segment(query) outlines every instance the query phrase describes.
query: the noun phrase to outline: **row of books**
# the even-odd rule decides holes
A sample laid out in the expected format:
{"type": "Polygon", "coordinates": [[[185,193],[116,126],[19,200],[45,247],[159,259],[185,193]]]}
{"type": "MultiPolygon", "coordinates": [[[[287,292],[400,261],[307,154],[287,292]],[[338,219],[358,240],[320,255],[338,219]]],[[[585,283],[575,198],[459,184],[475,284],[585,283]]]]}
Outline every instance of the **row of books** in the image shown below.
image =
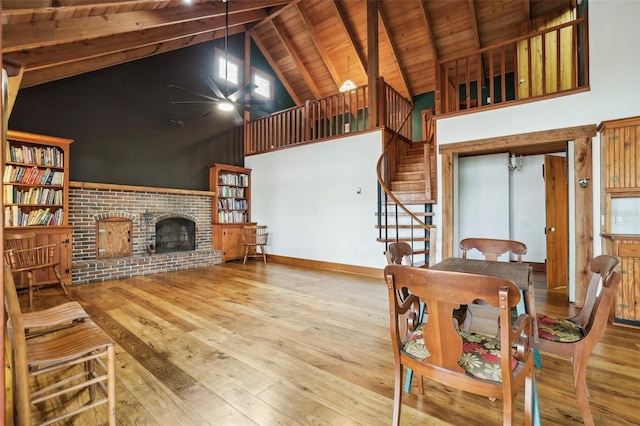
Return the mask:
{"type": "Polygon", "coordinates": [[[10,183],[36,184],[45,185],[62,185],[64,180],[64,172],[51,170],[50,168],[43,169],[35,166],[30,168],[21,166],[6,165],[3,177],[3,183],[10,183]]]}
{"type": "Polygon", "coordinates": [[[238,211],[219,211],[218,214],[218,223],[233,223],[248,222],[248,215],[246,212],[238,211]]]}
{"type": "Polygon", "coordinates": [[[62,225],[64,216],[63,209],[59,209],[52,213],[49,208],[34,210],[27,212],[21,210],[18,206],[14,205],[12,206],[6,206],[4,212],[4,226],[47,226],[62,225]]]}
{"type": "Polygon", "coordinates": [[[57,148],[53,147],[29,146],[25,145],[19,146],[10,145],[6,151],[6,160],[14,162],[63,167],[64,162],[63,151],[57,148]]]}
{"type": "Polygon", "coordinates": [[[219,174],[219,184],[226,185],[230,185],[248,187],[249,183],[249,176],[246,174],[241,174],[228,173],[224,174],[219,174]]]}
{"type": "Polygon", "coordinates": [[[4,200],[5,204],[63,204],[63,190],[37,187],[31,188],[27,191],[19,189],[13,185],[4,185],[4,200]]]}
{"type": "Polygon", "coordinates": [[[248,204],[247,200],[243,199],[225,198],[218,198],[218,205],[219,209],[234,210],[245,210],[248,208],[248,204]]]}
{"type": "Polygon", "coordinates": [[[229,197],[244,198],[245,194],[245,188],[241,187],[229,186],[218,186],[218,197],[229,197]]]}

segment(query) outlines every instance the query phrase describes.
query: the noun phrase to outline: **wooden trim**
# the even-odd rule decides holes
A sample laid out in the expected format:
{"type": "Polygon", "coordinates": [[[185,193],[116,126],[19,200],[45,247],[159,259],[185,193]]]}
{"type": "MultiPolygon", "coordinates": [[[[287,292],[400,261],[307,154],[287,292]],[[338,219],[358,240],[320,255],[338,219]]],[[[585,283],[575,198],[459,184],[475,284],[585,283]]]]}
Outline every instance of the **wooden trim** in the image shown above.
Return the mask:
{"type": "Polygon", "coordinates": [[[455,213],[453,201],[454,189],[453,185],[454,179],[453,154],[450,152],[442,154],[442,179],[443,183],[442,196],[442,230],[440,233],[442,236],[442,259],[453,256],[454,254],[454,245],[453,236],[455,213]],[[448,237],[443,237],[448,234],[448,237]]]}
{"type": "Polygon", "coordinates": [[[593,215],[587,213],[593,211],[593,191],[592,138],[581,138],[574,141],[574,174],[575,210],[574,214],[575,226],[575,289],[575,302],[578,307],[582,307],[591,278],[591,270],[583,265],[589,265],[593,256],[593,215]],[[587,188],[582,188],[578,182],[582,179],[588,179],[587,188]]]}
{"type": "Polygon", "coordinates": [[[188,195],[205,196],[215,197],[217,193],[209,191],[191,190],[153,187],[110,184],[85,182],[69,181],[69,188],[82,189],[115,190],[134,192],[147,192],[162,193],[188,195]]]}
{"type": "Polygon", "coordinates": [[[377,268],[359,266],[320,261],[267,254],[268,260],[270,262],[296,266],[341,272],[353,273],[374,278],[383,278],[383,269],[377,268]]]}
{"type": "Polygon", "coordinates": [[[595,125],[585,125],[579,126],[512,135],[475,140],[439,145],[439,151],[442,155],[447,152],[462,154],[474,153],[476,155],[510,151],[520,147],[529,147],[533,145],[543,145],[552,143],[563,142],[580,138],[591,138],[596,136],[596,129],[595,125]]]}
{"type": "MultiPolygon", "coordinates": [[[[545,153],[545,147],[556,146],[560,142],[575,140],[577,146],[574,167],[578,179],[584,176],[592,177],[592,168],[591,149],[586,147],[591,145],[590,138],[595,137],[596,133],[595,125],[585,125],[574,127],[550,130],[455,143],[443,145],[439,145],[439,152],[442,156],[442,228],[440,232],[442,244],[442,258],[453,256],[455,207],[453,202],[454,198],[454,181],[453,154],[468,154],[477,155],[489,153],[513,151],[514,148],[529,149],[536,148],[540,154],[545,153]],[[589,159],[583,156],[588,155],[589,159]]],[[[589,189],[585,191],[580,187],[581,194],[575,196],[575,211],[590,217],[581,217],[576,222],[575,240],[577,246],[584,246],[588,248],[572,248],[580,251],[576,253],[575,266],[577,272],[589,270],[590,259],[593,242],[592,226],[588,225],[589,221],[593,221],[593,191],[589,189]]],[[[583,278],[577,275],[576,279],[580,280],[583,278]]]]}

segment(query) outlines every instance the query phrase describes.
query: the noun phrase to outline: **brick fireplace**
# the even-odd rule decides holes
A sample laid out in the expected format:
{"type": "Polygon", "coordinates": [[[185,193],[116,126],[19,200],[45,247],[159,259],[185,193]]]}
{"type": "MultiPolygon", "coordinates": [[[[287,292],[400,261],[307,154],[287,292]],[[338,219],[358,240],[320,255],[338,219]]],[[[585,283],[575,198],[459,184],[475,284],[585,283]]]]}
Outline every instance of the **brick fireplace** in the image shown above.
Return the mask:
{"type": "Polygon", "coordinates": [[[221,252],[211,248],[211,192],[141,187],[95,183],[71,182],[69,194],[69,225],[73,226],[72,237],[72,280],[74,284],[197,267],[221,264],[221,252]],[[131,238],[132,256],[97,259],[97,222],[112,218],[130,219],[132,226],[131,238]],[[157,253],[157,237],[162,240],[163,250],[157,253]],[[160,238],[156,224],[160,224],[160,238]]]}

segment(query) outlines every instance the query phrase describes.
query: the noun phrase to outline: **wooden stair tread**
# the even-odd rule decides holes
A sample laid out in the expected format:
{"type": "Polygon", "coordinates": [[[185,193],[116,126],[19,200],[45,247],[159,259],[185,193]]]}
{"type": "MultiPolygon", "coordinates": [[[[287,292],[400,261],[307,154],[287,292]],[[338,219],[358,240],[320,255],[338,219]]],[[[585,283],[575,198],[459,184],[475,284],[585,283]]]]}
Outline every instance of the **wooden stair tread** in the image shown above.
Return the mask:
{"type": "MultiPolygon", "coordinates": [[[[389,238],[377,238],[376,240],[379,242],[397,242],[395,241],[402,242],[426,242],[430,241],[430,237],[419,238],[401,237],[399,238],[391,237],[389,238]]],[[[415,250],[414,253],[418,253],[415,250]]]]}
{"type": "MultiPolygon", "coordinates": [[[[409,217],[409,214],[404,211],[405,210],[401,210],[396,213],[395,212],[391,213],[392,212],[388,213],[388,217],[389,216],[400,216],[409,217]]],[[[432,212],[411,212],[416,216],[421,216],[430,217],[434,215],[434,213],[432,212]]],[[[383,216],[387,215],[383,211],[379,216],[383,216]]],[[[377,216],[379,215],[376,211],[375,215],[377,216]]]]}
{"type": "Polygon", "coordinates": [[[387,224],[386,226],[384,225],[375,225],[375,229],[414,229],[418,231],[426,231],[425,229],[418,225],[402,224],[387,224]]]}

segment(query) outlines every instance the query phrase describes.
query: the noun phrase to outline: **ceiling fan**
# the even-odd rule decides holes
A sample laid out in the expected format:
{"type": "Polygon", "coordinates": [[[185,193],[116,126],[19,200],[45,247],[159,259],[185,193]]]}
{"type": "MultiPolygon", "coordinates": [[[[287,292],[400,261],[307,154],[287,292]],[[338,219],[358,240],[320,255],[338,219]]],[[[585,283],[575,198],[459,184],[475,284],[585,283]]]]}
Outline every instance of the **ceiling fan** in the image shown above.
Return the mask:
{"type": "MultiPolygon", "coordinates": [[[[171,104],[217,104],[218,109],[222,111],[231,113],[236,124],[243,124],[243,119],[237,110],[242,110],[252,112],[263,117],[271,115],[269,113],[253,106],[259,104],[265,106],[272,104],[272,101],[260,101],[242,98],[258,86],[254,83],[250,83],[229,94],[228,83],[228,43],[229,21],[229,0],[222,0],[225,4],[225,59],[225,89],[224,94],[209,75],[201,76],[205,83],[213,93],[213,95],[209,95],[201,93],[182,87],[168,83],[167,87],[184,91],[200,98],[200,100],[184,101],[172,101],[171,104]]],[[[210,114],[214,110],[210,109],[201,114],[202,117],[210,114]]]]}

